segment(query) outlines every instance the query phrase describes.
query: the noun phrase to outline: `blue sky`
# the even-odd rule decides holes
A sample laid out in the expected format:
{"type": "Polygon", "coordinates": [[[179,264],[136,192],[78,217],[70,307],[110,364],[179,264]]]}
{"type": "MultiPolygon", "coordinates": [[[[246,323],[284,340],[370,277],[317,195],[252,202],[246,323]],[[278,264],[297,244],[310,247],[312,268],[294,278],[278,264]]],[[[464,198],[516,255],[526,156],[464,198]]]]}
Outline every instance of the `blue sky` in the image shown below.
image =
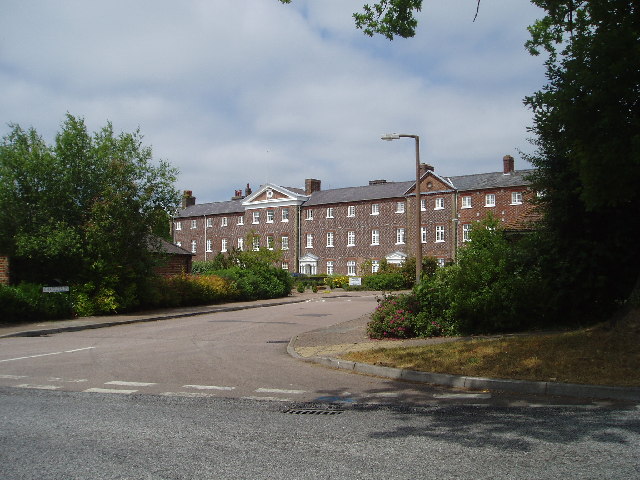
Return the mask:
{"type": "Polygon", "coordinates": [[[226,200],[249,182],[254,189],[266,182],[303,187],[305,178],[319,178],[324,189],[366,184],[372,179],[409,180],[414,176],[414,146],[410,139],[384,143],[379,136],[390,131],[421,135],[421,158],[445,176],[500,171],[504,154],[514,155],[517,169],[529,168],[518,151],[531,152],[526,127],[531,125],[531,113],[521,101],[544,84],[543,58],[530,57],[523,46],[528,37],[526,27],[542,14],[526,0],[484,0],[474,23],[476,0],[425,0],[416,37],[409,39],[368,38],[355,28],[350,14],[360,9],[365,0],[296,0],[289,6],[274,0],[94,0],[4,0],[0,22],[0,135],[8,133],[8,122],[34,127],[50,142],[67,112],[84,118],[92,132],[111,120],[116,131],[131,131],[139,127],[157,159],[165,159],[180,170],[177,188],[192,190],[199,202],[226,200]]]}

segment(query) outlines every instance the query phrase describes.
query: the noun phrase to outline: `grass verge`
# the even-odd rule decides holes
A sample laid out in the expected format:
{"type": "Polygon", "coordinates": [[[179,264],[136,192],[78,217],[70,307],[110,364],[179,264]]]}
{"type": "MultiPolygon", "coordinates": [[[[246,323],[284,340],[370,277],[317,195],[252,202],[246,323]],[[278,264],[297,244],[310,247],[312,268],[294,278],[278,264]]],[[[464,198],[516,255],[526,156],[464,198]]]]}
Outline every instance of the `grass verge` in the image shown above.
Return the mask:
{"type": "Polygon", "coordinates": [[[420,371],[470,376],[599,385],[626,386],[640,386],[640,311],[636,310],[613,328],[608,324],[602,324],[588,328],[568,332],[549,334],[533,334],[487,339],[466,340],[428,346],[381,349],[345,354],[343,358],[353,361],[420,371]]]}

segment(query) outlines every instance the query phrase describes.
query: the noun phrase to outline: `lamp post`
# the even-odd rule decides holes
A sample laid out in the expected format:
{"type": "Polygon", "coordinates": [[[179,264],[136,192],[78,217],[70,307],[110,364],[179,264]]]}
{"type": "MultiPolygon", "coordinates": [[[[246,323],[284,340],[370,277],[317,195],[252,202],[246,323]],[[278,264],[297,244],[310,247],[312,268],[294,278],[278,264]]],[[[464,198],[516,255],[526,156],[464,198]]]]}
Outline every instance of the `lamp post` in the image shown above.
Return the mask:
{"type": "Polygon", "coordinates": [[[382,140],[389,141],[402,138],[413,138],[415,142],[416,178],[415,191],[416,202],[415,207],[415,218],[416,240],[416,283],[419,285],[422,271],[422,258],[421,235],[421,220],[420,173],[419,136],[410,134],[400,134],[395,133],[391,134],[386,134],[381,137],[382,140]]]}

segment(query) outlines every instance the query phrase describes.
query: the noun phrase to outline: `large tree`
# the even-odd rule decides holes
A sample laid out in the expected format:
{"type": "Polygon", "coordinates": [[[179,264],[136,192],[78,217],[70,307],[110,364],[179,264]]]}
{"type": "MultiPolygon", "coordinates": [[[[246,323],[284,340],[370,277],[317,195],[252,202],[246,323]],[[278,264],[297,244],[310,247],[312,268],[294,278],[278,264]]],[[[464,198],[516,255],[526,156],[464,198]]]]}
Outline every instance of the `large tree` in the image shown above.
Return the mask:
{"type": "Polygon", "coordinates": [[[150,272],[152,265],[149,242],[159,221],[166,222],[167,212],[172,212],[178,201],[178,193],[174,187],[176,171],[165,162],[152,163],[152,148],[143,145],[140,131],[116,134],[110,123],[91,136],[83,120],[67,114],[53,145],[49,146],[33,128],[26,130],[15,124],[0,145],[0,251],[11,256],[13,272],[19,280],[47,283],[58,280],[65,283],[87,285],[88,290],[107,289],[120,299],[119,303],[124,306],[136,297],[135,286],[150,272]]]}

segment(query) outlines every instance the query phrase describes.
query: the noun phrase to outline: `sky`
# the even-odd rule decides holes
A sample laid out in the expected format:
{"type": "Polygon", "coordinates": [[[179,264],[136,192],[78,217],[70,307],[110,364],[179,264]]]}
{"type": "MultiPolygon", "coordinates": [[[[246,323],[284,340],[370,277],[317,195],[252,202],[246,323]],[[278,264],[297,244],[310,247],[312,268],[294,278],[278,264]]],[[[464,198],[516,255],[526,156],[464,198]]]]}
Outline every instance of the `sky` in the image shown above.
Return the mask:
{"type": "Polygon", "coordinates": [[[528,130],[533,116],[522,100],[545,85],[543,58],[530,56],[523,46],[529,36],[526,27],[541,17],[541,11],[525,0],[483,0],[475,23],[476,0],[424,0],[417,35],[410,39],[369,38],[354,26],[352,13],[360,10],[365,0],[295,0],[288,6],[274,0],[3,0],[0,18],[0,137],[9,133],[9,123],[34,128],[51,144],[67,113],[83,118],[92,133],[110,121],[116,131],[130,132],[139,128],[157,160],[166,160],[180,171],[176,188],[193,191],[198,203],[228,200],[249,182],[253,190],[266,183],[303,188],[305,178],[321,179],[323,189],[365,185],[371,180],[410,181],[415,175],[414,140],[381,141],[381,135],[392,132],[419,135],[421,160],[434,166],[436,173],[447,176],[501,171],[504,154],[515,156],[516,169],[531,168],[521,155],[533,151],[528,130]]]}

